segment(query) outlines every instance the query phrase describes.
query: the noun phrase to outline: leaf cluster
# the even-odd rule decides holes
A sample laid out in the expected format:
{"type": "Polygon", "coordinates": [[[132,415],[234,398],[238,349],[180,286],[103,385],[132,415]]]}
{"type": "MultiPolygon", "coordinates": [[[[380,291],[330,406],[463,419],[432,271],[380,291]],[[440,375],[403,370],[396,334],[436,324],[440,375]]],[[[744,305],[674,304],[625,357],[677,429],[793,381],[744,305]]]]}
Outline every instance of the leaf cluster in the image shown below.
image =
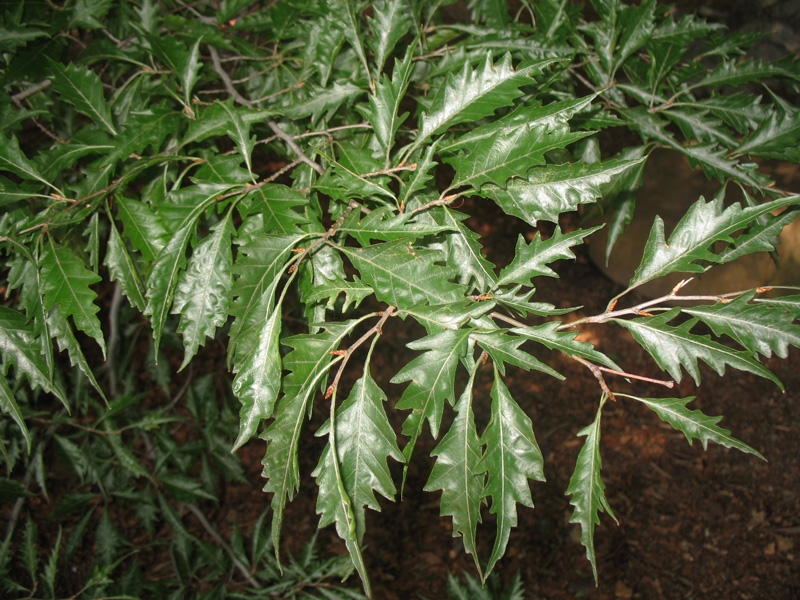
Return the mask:
{"type": "MultiPolygon", "coordinates": [[[[621,397],[642,403],[687,436],[759,454],[680,398],[641,398],[613,391],[607,377],[638,378],[577,335],[583,322],[624,327],[668,376],[667,387],[687,372],[700,384],[699,360],[722,374],[728,366],[780,383],[761,360],[800,344],[797,295],[770,301],[758,290],[700,298],[705,305],[687,309],[679,288],[661,298],[634,305],[632,292],[643,284],[675,272],[696,275],[750,252],[775,252],[776,234],[792,218],[800,197],[777,187],[752,161],[764,158],[798,162],[799,110],[780,94],[800,79],[796,59],[769,62],[740,58],[751,41],[691,15],[678,18],[649,0],[630,6],[615,0],[592,0],[593,19],[580,6],[556,0],[527,3],[514,15],[503,2],[470,2],[470,23],[449,21],[436,2],[343,0],[290,2],[144,0],[139,3],[21,3],[3,9],[0,169],[0,242],[5,260],[6,300],[0,308],[0,351],[6,380],[0,380],[0,404],[33,451],[36,439],[24,407],[30,394],[57,398],[68,409],[74,404],[59,367],[61,350],[99,398],[118,402],[118,321],[100,322],[102,298],[112,287],[151,328],[154,363],[168,339],[179,335],[184,370],[211,337],[224,343],[239,411],[239,435],[227,442],[236,450],[257,436],[263,441],[265,490],[271,494],[271,544],[278,559],[284,509],[300,488],[298,454],[308,433],[327,440],[315,471],[321,527],[334,523],[365,588],[371,594],[363,549],[367,508],[378,510],[404,486],[392,477],[392,463],[409,464],[421,435],[437,441],[426,491],[441,492],[441,506],[484,582],[505,551],[519,506],[534,506],[529,482],[545,478],[532,420],[504,382],[508,366],[564,377],[539,357],[553,351],[588,368],[598,379],[599,401],[594,421],[576,434],[586,437],[567,491],[595,576],[594,531],[601,511],[613,516],[601,476],[601,412],[608,399],[621,397]],[[535,297],[560,260],[569,260],[597,227],[578,225],[569,213],[609,214],[609,252],[632,218],[644,164],[657,147],[680,153],[721,185],[717,198],[697,201],[668,236],[657,217],[635,276],[602,314],[578,318],[535,297]],[[461,204],[485,201],[536,229],[543,220],[555,225],[519,238],[508,264],[493,265],[461,204]],[[395,404],[377,381],[372,363],[389,320],[417,323],[422,334],[407,345],[417,354],[390,375],[391,384],[406,384],[395,404]],[[489,558],[478,556],[477,533],[487,509],[496,526],[489,558]],[[636,141],[622,150],[606,142],[622,128],[636,141]],[[490,398],[482,398],[474,381],[484,371],[493,381],[490,398]],[[745,203],[724,203],[726,185],[742,188],[745,203]],[[305,432],[315,408],[329,417],[316,431],[305,432]],[[114,374],[102,385],[93,367],[103,359],[114,374]],[[491,421],[478,430],[475,404],[486,405],[491,421]],[[406,411],[399,436],[386,412],[406,411]]],[[[108,448],[134,477],[153,478],[119,443],[108,448]]],[[[213,492],[180,479],[172,491],[197,499],[213,492]]]]}

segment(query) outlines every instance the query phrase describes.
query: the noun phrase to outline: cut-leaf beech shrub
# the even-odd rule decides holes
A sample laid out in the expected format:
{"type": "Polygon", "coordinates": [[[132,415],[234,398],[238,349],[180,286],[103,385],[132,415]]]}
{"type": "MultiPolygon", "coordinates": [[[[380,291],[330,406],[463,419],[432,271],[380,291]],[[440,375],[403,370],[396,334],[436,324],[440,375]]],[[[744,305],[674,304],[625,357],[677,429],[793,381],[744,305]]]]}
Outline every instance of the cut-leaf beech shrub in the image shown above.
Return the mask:
{"type": "MultiPolygon", "coordinates": [[[[299,490],[298,455],[309,435],[327,440],[312,476],[318,487],[319,527],[334,524],[369,595],[370,587],[364,556],[366,508],[380,510],[379,498],[396,499],[406,479],[392,476],[391,464],[412,462],[421,435],[436,439],[427,491],[441,494],[441,507],[484,582],[504,553],[520,507],[534,507],[529,481],[544,481],[544,465],[530,416],[504,383],[507,370],[517,367],[564,379],[534,348],[544,347],[586,367],[598,380],[595,418],[577,433],[584,440],[566,493],[596,578],[595,529],[603,512],[614,519],[601,474],[601,424],[608,399],[641,403],[687,437],[762,456],[682,398],[640,397],[618,391],[627,377],[670,389],[686,372],[699,385],[701,360],[721,375],[729,368],[747,371],[783,387],[762,361],[800,344],[800,287],[775,297],[760,289],[688,298],[679,285],[663,297],[643,302],[631,292],[673,272],[691,279],[747,253],[776,251],[776,236],[800,206],[800,196],[779,188],[758,166],[767,158],[800,163],[800,110],[788,100],[800,79],[797,59],[766,62],[742,57],[756,37],[736,35],[692,15],[679,16],[649,0],[630,6],[616,0],[593,0],[586,6],[561,0],[467,3],[443,13],[438,4],[416,0],[268,2],[155,0],[78,2],[17,2],[2,6],[0,232],[6,295],[0,310],[0,350],[6,378],[0,379],[0,406],[25,438],[29,453],[36,440],[27,416],[40,394],[51,394],[69,408],[76,379],[63,377],[60,350],[101,398],[114,397],[93,372],[119,343],[100,323],[98,293],[116,290],[150,322],[154,357],[167,335],[183,340],[183,370],[210,337],[226,343],[233,390],[240,405],[240,432],[228,441],[234,451],[256,436],[264,442],[263,477],[271,508],[271,539],[278,558],[285,507],[299,490]],[[536,293],[600,226],[589,225],[605,214],[609,253],[633,217],[645,162],[656,148],[681,154],[720,186],[716,198],[698,198],[671,233],[656,218],[634,276],[602,313],[582,318],[537,299],[536,293]],[[556,225],[519,239],[509,264],[492,264],[460,206],[472,196],[536,228],[542,220],[556,225]],[[585,323],[625,328],[664,372],[664,380],[645,378],[577,337],[585,323]],[[374,378],[372,358],[383,351],[382,328],[397,319],[419,324],[407,359],[390,378],[401,392],[395,404],[374,378]],[[494,379],[488,398],[474,383],[480,371],[494,379]],[[312,409],[329,415],[319,430],[307,430],[312,409]],[[478,555],[477,535],[494,537],[490,555],[478,555]],[[392,427],[386,410],[399,410],[405,419],[400,432],[392,427]],[[494,533],[479,526],[484,504],[495,524],[494,533]],[[486,405],[490,421],[477,427],[475,405],[486,405]]],[[[119,461],[144,481],[152,476],[119,446],[119,461]]]]}

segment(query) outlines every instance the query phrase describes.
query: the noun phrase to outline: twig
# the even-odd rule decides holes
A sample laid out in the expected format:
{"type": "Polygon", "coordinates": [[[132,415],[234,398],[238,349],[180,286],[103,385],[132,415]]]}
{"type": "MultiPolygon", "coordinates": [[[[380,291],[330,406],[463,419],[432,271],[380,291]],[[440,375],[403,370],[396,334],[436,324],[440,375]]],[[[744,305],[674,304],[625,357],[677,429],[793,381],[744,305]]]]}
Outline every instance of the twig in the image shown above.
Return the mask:
{"type": "Polygon", "coordinates": [[[616,401],[616,398],[607,385],[603,376],[600,367],[576,355],[570,355],[570,357],[588,368],[599,382],[602,390],[612,400],[616,401]]]}
{"type": "Polygon", "coordinates": [[[343,213],[337,221],[321,236],[310,245],[302,249],[297,249],[300,253],[296,260],[289,268],[289,273],[293,273],[297,269],[304,258],[311,252],[320,245],[328,241],[335,233],[352,211],[361,206],[357,201],[351,200],[343,213]]]}
{"type": "Polygon", "coordinates": [[[673,388],[675,384],[672,380],[661,380],[612,369],[598,365],[593,365],[599,370],[610,374],[638,380],[663,386],[669,388],[673,388]]]}
{"type": "MultiPolygon", "coordinates": [[[[703,302],[728,302],[750,290],[745,290],[717,295],[680,295],[676,292],[690,282],[692,278],[680,281],[670,293],[655,299],[641,303],[635,306],[619,310],[607,310],[600,314],[579,319],[559,326],[559,330],[567,329],[584,323],[602,323],[613,318],[635,314],[642,315],[647,309],[666,302],[684,301],[703,302]]],[[[770,287],[760,287],[755,291],[762,293],[769,291],[770,287]]],[[[613,309],[613,302],[610,309],[613,309]]]]}
{"type": "Polygon", "coordinates": [[[386,168],[371,172],[367,173],[360,174],[357,176],[361,178],[378,176],[387,175],[400,171],[412,171],[417,169],[417,163],[413,163],[408,165],[402,165],[395,167],[386,168]]]}
{"type": "Polygon", "coordinates": [[[221,64],[219,54],[213,46],[207,45],[212,61],[212,66],[214,70],[221,78],[228,93],[236,102],[249,108],[253,108],[253,102],[244,97],[236,90],[230,77],[221,64]]]}
{"type": "Polygon", "coordinates": [[[415,208],[411,212],[412,215],[429,209],[435,206],[449,204],[462,195],[458,193],[456,193],[441,197],[436,200],[427,203],[415,208]]]}
{"type": "Polygon", "coordinates": [[[332,383],[328,387],[324,396],[328,398],[336,391],[340,379],[346,365],[353,353],[374,334],[382,335],[382,327],[395,310],[395,306],[389,306],[382,312],[380,320],[349,347],[344,353],[342,361],[332,383]]]}
{"type": "Polygon", "coordinates": [[[27,88],[24,90],[19,92],[11,97],[12,101],[16,103],[20,102],[33,95],[48,88],[52,84],[52,80],[46,79],[37,84],[27,88]]]}
{"type": "Polygon", "coordinates": [[[313,131],[291,136],[295,140],[307,137],[329,135],[334,132],[351,129],[364,128],[372,129],[372,125],[365,123],[346,125],[334,127],[319,131],[313,131]]]}
{"type": "Polygon", "coordinates": [[[295,142],[291,136],[279,128],[271,119],[268,124],[272,131],[288,145],[291,150],[295,152],[300,159],[308,165],[320,175],[324,174],[324,169],[317,163],[308,158],[300,147],[295,142]]]}
{"type": "Polygon", "coordinates": [[[194,514],[194,515],[209,534],[230,557],[234,565],[244,576],[251,585],[256,588],[260,587],[259,583],[253,576],[248,569],[238,558],[232,549],[208,521],[200,510],[192,504],[187,503],[182,505],[194,514]]]}

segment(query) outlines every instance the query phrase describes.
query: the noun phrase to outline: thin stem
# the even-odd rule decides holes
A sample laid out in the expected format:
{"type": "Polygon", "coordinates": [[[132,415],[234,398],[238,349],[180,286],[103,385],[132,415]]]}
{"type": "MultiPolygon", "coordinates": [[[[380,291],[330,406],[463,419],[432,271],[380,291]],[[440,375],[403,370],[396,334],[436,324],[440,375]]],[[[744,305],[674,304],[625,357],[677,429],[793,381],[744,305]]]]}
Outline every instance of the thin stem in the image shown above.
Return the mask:
{"type": "Polygon", "coordinates": [[[277,126],[277,124],[270,120],[268,124],[274,133],[286,143],[293,152],[305,163],[320,175],[324,174],[324,169],[317,163],[310,159],[296,143],[292,137],[277,126]]]}
{"type": "Polygon", "coordinates": [[[570,357],[587,367],[592,373],[598,381],[603,392],[608,397],[616,402],[616,398],[606,383],[601,370],[600,367],[576,355],[570,355],[570,357]]]}
{"type": "Polygon", "coordinates": [[[255,588],[261,587],[259,583],[253,576],[250,571],[238,558],[232,549],[210,523],[199,509],[192,504],[186,504],[182,505],[186,508],[194,515],[209,534],[229,556],[234,566],[242,573],[249,583],[255,588]]]}
{"type": "Polygon", "coordinates": [[[16,103],[20,102],[33,95],[48,88],[52,83],[52,81],[48,79],[49,80],[44,80],[37,84],[27,88],[23,91],[19,92],[11,97],[12,101],[16,103]]]}
{"type": "Polygon", "coordinates": [[[212,61],[212,67],[214,70],[220,77],[228,93],[234,100],[234,101],[247,107],[252,109],[253,102],[244,97],[236,90],[230,77],[221,64],[219,55],[216,49],[212,45],[207,45],[212,61]]]}

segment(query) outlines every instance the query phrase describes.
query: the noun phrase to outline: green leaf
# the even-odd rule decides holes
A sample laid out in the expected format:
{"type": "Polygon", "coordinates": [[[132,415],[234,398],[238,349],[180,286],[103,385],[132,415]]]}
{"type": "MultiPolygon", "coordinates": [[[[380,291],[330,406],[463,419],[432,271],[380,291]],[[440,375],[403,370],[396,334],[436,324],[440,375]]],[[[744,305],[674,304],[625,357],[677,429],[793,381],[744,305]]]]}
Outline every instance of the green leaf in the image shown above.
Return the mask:
{"type": "Polygon", "coordinates": [[[694,318],[674,327],[666,325],[680,313],[680,309],[676,308],[656,316],[627,320],[613,319],[620,325],[629,330],[638,343],[653,357],[660,368],[668,372],[675,381],[680,382],[682,376],[681,365],[691,375],[696,384],[700,384],[701,377],[697,360],[701,359],[708,364],[720,375],[724,374],[725,366],[729,365],[735,369],[749,372],[771,380],[783,391],[783,386],[776,376],[754,359],[750,352],[734,350],[711,340],[710,336],[690,333],[699,318],[694,318]]]}
{"type": "Polygon", "coordinates": [[[495,368],[492,395],[491,419],[480,441],[486,445],[486,450],[477,468],[479,472],[488,474],[483,497],[491,499],[490,513],[497,515],[497,532],[494,545],[484,575],[485,579],[505,552],[511,529],[517,525],[517,503],[533,508],[528,480],[545,481],[542,454],[536,442],[530,419],[514,400],[500,377],[499,373],[495,368]]]}
{"type": "Polygon", "coordinates": [[[560,380],[565,380],[562,375],[526,352],[519,349],[520,345],[528,340],[528,338],[513,336],[502,330],[493,331],[477,331],[471,335],[493,360],[497,369],[501,375],[505,375],[505,363],[512,364],[525,370],[532,369],[546,373],[560,380]]]}
{"type": "Polygon", "coordinates": [[[325,307],[332,310],[336,308],[336,302],[340,295],[344,294],[344,299],[341,306],[341,311],[346,314],[351,307],[356,309],[364,299],[372,295],[374,292],[372,288],[362,283],[358,277],[354,276],[353,280],[346,280],[336,275],[334,279],[326,280],[322,283],[314,286],[311,293],[305,296],[305,300],[310,303],[315,303],[323,300],[327,300],[325,307]]]}
{"type": "Polygon", "coordinates": [[[29,180],[38,181],[50,187],[63,197],[64,195],[61,191],[42,176],[31,162],[27,158],[20,148],[18,139],[12,134],[7,141],[4,136],[0,137],[0,170],[8,171],[24,179],[29,180]]]}
{"type": "Polygon", "coordinates": [[[728,60],[721,63],[714,70],[692,86],[692,88],[704,86],[737,86],[747,83],[771,78],[776,79],[786,79],[800,82],[800,74],[793,58],[788,58],[782,61],[770,62],[755,60],[749,60],[738,62],[728,60]]]}
{"type": "Polygon", "coordinates": [[[583,242],[584,238],[603,226],[597,226],[587,229],[580,229],[568,234],[562,234],[560,228],[556,228],[552,236],[546,240],[541,239],[541,233],[537,232],[530,244],[526,244],[521,233],[518,239],[513,261],[502,270],[494,288],[511,283],[530,285],[533,277],[539,276],[558,277],[556,273],[546,265],[560,259],[570,259],[576,257],[570,248],[583,242]]]}
{"type": "Polygon", "coordinates": [[[99,75],[87,68],[72,64],[65,68],[58,63],[48,58],[49,63],[52,73],[53,88],[62,95],[65,100],[73,104],[78,111],[92,119],[95,123],[103,127],[110,133],[116,137],[117,131],[114,126],[110,106],[106,100],[103,91],[103,85],[99,75]]]}
{"type": "Polygon", "coordinates": [[[476,302],[466,300],[455,303],[442,305],[419,305],[398,311],[399,315],[404,319],[406,315],[410,315],[418,322],[423,325],[429,334],[438,333],[446,329],[456,330],[472,319],[477,319],[494,308],[494,303],[490,301],[476,302]]]}
{"type": "Polygon", "coordinates": [[[577,340],[579,332],[575,331],[559,331],[559,322],[547,322],[537,326],[511,328],[511,332],[541,344],[551,349],[557,350],[569,356],[576,355],[593,362],[605,365],[616,370],[622,370],[615,362],[596,350],[590,343],[577,340]]]}
{"type": "MultiPolygon", "coordinates": [[[[19,428],[27,444],[27,449],[29,455],[32,450],[32,439],[15,396],[9,385],[6,376],[0,379],[0,409],[5,413],[10,415],[19,428]]],[[[3,344],[1,347],[5,358],[6,348],[3,344]]],[[[0,336],[5,337],[1,331],[0,336]]]]}
{"type": "Polygon", "coordinates": [[[365,74],[369,75],[369,68],[364,48],[362,44],[362,37],[359,31],[358,20],[356,12],[361,10],[360,3],[358,0],[327,0],[326,7],[328,13],[339,25],[344,32],[345,38],[356,53],[364,69],[365,74]]]}
{"type": "Polygon", "coordinates": [[[455,407],[456,416],[448,431],[431,454],[436,460],[430,475],[424,487],[425,491],[433,492],[441,490],[440,516],[452,516],[453,526],[453,537],[461,536],[465,551],[472,555],[478,573],[483,575],[477,553],[476,537],[477,525],[481,520],[480,510],[484,493],[484,478],[478,471],[482,449],[475,425],[472,407],[474,381],[477,365],[472,370],[470,378],[460,399],[455,407]]]}
{"type": "Polygon", "coordinates": [[[792,315],[767,304],[761,303],[750,303],[757,291],[753,290],[742,295],[730,302],[711,305],[703,305],[682,309],[686,313],[698,318],[708,325],[716,336],[727,335],[753,355],[760,354],[769,359],[774,351],[781,358],[787,358],[789,345],[800,347],[800,329],[792,315]]]}
{"type": "Polygon", "coordinates": [[[456,171],[451,188],[456,188],[467,185],[478,191],[484,183],[492,183],[503,188],[508,179],[515,177],[524,177],[533,166],[545,164],[545,154],[550,151],[562,148],[593,133],[588,131],[570,132],[567,127],[552,128],[523,126],[509,132],[500,130],[495,135],[479,140],[466,156],[461,152],[457,157],[445,159],[445,162],[453,165],[456,171]]]}
{"type": "Polygon", "coordinates": [[[188,202],[194,202],[193,208],[183,216],[175,232],[157,258],[147,283],[147,307],[144,314],[150,317],[156,349],[159,345],[164,325],[174,297],[180,274],[186,262],[186,249],[200,215],[216,201],[217,196],[228,190],[230,186],[215,184],[200,184],[184,190],[183,199],[188,202]]]}
{"type": "Polygon", "coordinates": [[[463,298],[463,288],[448,281],[455,275],[455,268],[435,265],[442,257],[439,252],[421,249],[414,249],[406,242],[399,240],[355,249],[340,246],[339,251],[346,255],[360,273],[362,280],[375,290],[376,297],[381,301],[399,308],[408,308],[420,303],[437,304],[446,304],[463,298]]]}
{"type": "Polygon", "coordinates": [[[736,150],[737,155],[757,156],[761,157],[800,163],[800,110],[793,108],[789,111],[773,111],[750,136],[744,139],[736,150]]]}
{"type": "MultiPolygon", "coordinates": [[[[404,59],[395,61],[391,81],[385,74],[382,78],[376,73],[375,94],[368,97],[369,107],[361,105],[356,108],[371,125],[379,143],[384,151],[387,166],[397,130],[407,117],[408,113],[400,113],[399,109],[409,83],[413,67],[413,46],[409,46],[404,59]]],[[[392,6],[398,6],[399,2],[395,1],[392,6]]]]}
{"type": "Polygon", "coordinates": [[[105,342],[97,314],[99,307],[93,302],[97,295],[89,286],[100,281],[101,277],[86,268],[82,260],[77,257],[69,247],[58,244],[53,240],[52,236],[48,236],[46,246],[40,262],[41,274],[41,292],[44,298],[44,309],[50,311],[57,303],[64,318],[72,316],[75,326],[97,341],[105,358],[106,352],[105,342]]]}
{"type": "Polygon", "coordinates": [[[130,301],[132,305],[142,312],[146,306],[144,286],[138,273],[134,262],[125,243],[121,237],[114,222],[110,220],[110,229],[107,252],[104,263],[108,268],[111,279],[118,282],[121,290],[130,301]]]}
{"type": "Polygon", "coordinates": [[[698,439],[705,450],[709,441],[717,443],[729,448],[734,448],[746,453],[752,454],[762,459],[766,460],[757,450],[731,436],[729,431],[716,425],[723,417],[712,417],[705,415],[702,411],[688,409],[687,404],[695,399],[694,397],[682,398],[645,398],[623,394],[617,394],[618,397],[625,397],[639,401],[656,413],[661,420],[669,424],[677,430],[683,432],[688,442],[692,444],[694,439],[698,439]]]}
{"type": "Polygon", "coordinates": [[[717,263],[723,260],[709,248],[717,241],[732,241],[731,235],[771,211],[800,202],[800,196],[793,196],[751,207],[743,208],[737,203],[725,208],[719,199],[707,202],[702,197],[692,205],[676,226],[669,238],[669,242],[665,240],[664,223],[660,217],[656,217],[644,249],[642,261],[629,283],[630,289],[672,272],[701,273],[707,269],[694,261],[706,260],[717,263]]]}
{"type": "Polygon", "coordinates": [[[459,123],[477,120],[492,115],[499,108],[510,105],[523,93],[520,88],[532,82],[531,75],[538,73],[558,59],[544,59],[515,71],[512,67],[510,54],[506,54],[497,64],[493,64],[492,55],[488,51],[482,66],[473,71],[467,63],[458,75],[448,75],[447,81],[439,90],[433,100],[430,109],[421,115],[419,136],[413,145],[418,146],[432,135],[440,133],[459,123]]]}
{"type": "Polygon", "coordinates": [[[265,233],[294,234],[300,232],[299,225],[307,223],[307,219],[294,208],[308,205],[308,198],[284,185],[278,184],[267,184],[258,187],[249,193],[246,197],[248,204],[245,210],[255,212],[263,222],[260,229],[265,233]]]}
{"type": "MultiPolygon", "coordinates": [[[[400,39],[409,31],[410,23],[407,12],[407,6],[403,0],[380,0],[373,5],[374,18],[366,17],[374,36],[368,41],[368,45],[375,55],[374,61],[375,65],[373,76],[375,80],[379,80],[387,60],[400,39]]],[[[411,63],[407,56],[406,62],[411,63]]]]}
{"type": "Polygon", "coordinates": [[[121,160],[127,159],[131,154],[141,154],[147,146],[151,146],[155,152],[159,151],[164,140],[167,136],[175,132],[179,119],[179,113],[163,107],[154,107],[147,110],[133,114],[126,122],[123,129],[117,138],[114,150],[108,153],[100,162],[101,166],[114,165],[121,160]]]}
{"type": "Polygon", "coordinates": [[[632,54],[645,45],[652,35],[654,28],[654,13],[657,5],[655,0],[644,0],[640,6],[627,6],[619,12],[617,21],[620,32],[618,44],[619,47],[615,57],[611,72],[615,73],[632,54]]]}
{"type": "Polygon", "coordinates": [[[396,406],[397,410],[411,410],[403,425],[403,434],[411,438],[403,450],[404,458],[409,462],[417,440],[422,432],[425,420],[428,420],[431,434],[434,439],[438,438],[444,404],[446,400],[452,403],[455,399],[455,375],[459,361],[466,355],[470,329],[452,330],[448,329],[412,342],[407,346],[416,350],[424,349],[428,351],[415,358],[400,369],[390,381],[394,383],[410,382],[396,406]]]}
{"type": "Polygon", "coordinates": [[[578,163],[555,165],[532,169],[526,179],[512,180],[505,189],[490,185],[484,186],[481,193],[495,201],[505,213],[520,218],[535,227],[540,219],[558,223],[560,214],[578,209],[579,205],[595,202],[601,195],[604,187],[623,177],[631,170],[638,168],[646,159],[642,158],[637,160],[610,160],[587,165],[578,163]]]}
{"type": "Polygon", "coordinates": [[[392,241],[400,239],[404,239],[409,242],[422,237],[452,230],[450,226],[437,224],[426,219],[424,215],[416,216],[409,212],[397,213],[393,207],[384,206],[372,210],[367,214],[362,216],[360,210],[356,209],[351,212],[337,229],[337,233],[345,233],[351,235],[362,245],[368,245],[371,240],[392,241]]]}
{"type": "Polygon", "coordinates": [[[306,236],[302,235],[283,235],[258,233],[238,242],[242,244],[239,248],[233,270],[236,279],[231,290],[231,295],[234,299],[229,309],[230,314],[234,316],[234,321],[231,327],[228,345],[228,356],[236,372],[256,344],[258,331],[263,325],[272,311],[272,305],[277,283],[280,279],[280,274],[287,264],[292,250],[306,236]]]}
{"type": "MultiPolygon", "coordinates": [[[[386,395],[366,371],[355,383],[346,401],[337,409],[335,421],[336,433],[336,447],[345,491],[350,499],[355,520],[357,542],[362,543],[365,527],[365,507],[380,512],[380,505],[375,496],[375,492],[390,500],[394,499],[397,490],[392,480],[387,461],[389,457],[399,462],[404,462],[404,456],[397,445],[395,434],[388,420],[383,405],[386,395]]],[[[319,527],[325,526],[333,522],[333,513],[325,509],[319,527]]],[[[321,471],[325,469],[325,454],[324,452],[314,475],[319,478],[321,471]]],[[[328,435],[330,430],[329,421],[315,435],[328,435]]],[[[321,489],[318,504],[318,513],[321,507],[323,494],[321,489]]],[[[325,452],[331,451],[329,445],[325,452]]]]}
{"type": "Polygon", "coordinates": [[[292,499],[299,487],[299,477],[297,453],[302,425],[311,397],[332,364],[332,353],[359,323],[371,316],[344,322],[326,323],[323,331],[317,334],[302,334],[285,339],[282,343],[294,349],[285,357],[284,368],[292,371],[284,378],[283,387],[284,395],[278,404],[274,420],[261,436],[268,443],[263,463],[264,467],[262,474],[268,480],[263,490],[273,493],[271,504],[273,512],[272,533],[275,555],[279,560],[280,534],[287,499],[292,499]]]}
{"type": "Polygon", "coordinates": [[[761,251],[770,252],[774,251],[780,232],[798,216],[798,210],[785,210],[778,215],[772,216],[763,224],[752,227],[737,237],[733,244],[724,249],[719,255],[720,263],[727,263],[747,254],[761,251]]]}
{"type": "Polygon", "coordinates": [[[467,227],[462,223],[468,216],[444,206],[428,213],[430,218],[441,225],[444,231],[448,231],[441,246],[446,256],[445,264],[454,265],[458,272],[457,280],[463,285],[475,287],[480,293],[486,292],[495,284],[496,278],[494,273],[495,265],[486,259],[479,241],[480,236],[467,227]]]}
{"type": "Polygon", "coordinates": [[[50,336],[57,340],[61,351],[67,351],[71,365],[78,368],[97,392],[103,400],[107,402],[106,396],[95,378],[92,368],[85,357],[78,341],[76,338],[71,326],[61,312],[60,306],[57,305],[52,308],[47,317],[47,323],[50,336]]]}
{"type": "Polygon", "coordinates": [[[601,413],[605,398],[600,403],[594,422],[579,432],[579,436],[586,436],[586,440],[579,453],[566,495],[572,495],[570,503],[575,509],[569,523],[579,523],[581,527],[581,543],[586,549],[586,555],[591,564],[596,583],[598,580],[594,545],[595,533],[595,526],[600,523],[599,512],[605,512],[616,521],[615,516],[604,493],[605,487],[600,474],[602,466],[600,451],[601,423],[601,413]]]}
{"type": "Polygon", "coordinates": [[[307,99],[303,101],[294,103],[284,108],[283,112],[288,118],[301,119],[310,116],[313,124],[317,122],[324,113],[328,119],[344,104],[351,102],[365,92],[361,88],[349,82],[345,83],[334,82],[329,88],[319,88],[315,86],[307,85],[307,99]]]}
{"type": "Polygon", "coordinates": [[[689,140],[694,140],[701,143],[718,143],[728,147],[735,147],[738,143],[730,134],[719,120],[711,115],[709,111],[705,110],[693,112],[672,109],[664,112],[665,116],[679,127],[685,138],[689,140]]]}
{"type": "Polygon", "coordinates": [[[223,102],[217,100],[197,115],[197,119],[191,122],[180,144],[183,147],[193,143],[202,141],[210,137],[225,135],[227,130],[231,127],[230,113],[236,113],[243,122],[245,127],[253,124],[262,122],[268,118],[281,114],[278,110],[253,110],[238,106],[234,107],[232,98],[223,102]]]}
{"type": "Polygon", "coordinates": [[[692,146],[681,146],[677,148],[686,155],[692,167],[699,165],[709,178],[714,178],[723,183],[728,179],[733,179],[754,188],[763,190],[769,187],[771,182],[767,176],[753,169],[753,165],[746,166],[727,158],[727,149],[710,144],[700,144],[692,146]]]}
{"type": "Polygon", "coordinates": [[[118,217],[122,221],[126,237],[134,248],[140,252],[147,262],[153,262],[165,246],[168,234],[160,221],[144,203],[137,200],[128,199],[120,195],[115,198],[118,209],[118,217]]]}
{"type": "Polygon", "coordinates": [[[177,331],[182,334],[185,351],[183,361],[179,370],[183,369],[197,352],[198,348],[205,343],[206,337],[213,336],[217,328],[223,325],[227,319],[231,300],[232,274],[232,264],[231,237],[234,231],[231,221],[231,214],[229,210],[222,220],[211,228],[211,233],[195,248],[187,268],[179,276],[174,298],[172,313],[181,315],[177,331]]]}
{"type": "Polygon", "coordinates": [[[232,385],[233,390],[242,405],[240,412],[240,431],[231,451],[234,452],[255,434],[260,423],[272,415],[280,389],[281,360],[279,346],[279,341],[282,324],[282,305],[278,305],[258,329],[254,345],[240,365],[237,365],[237,374],[232,385]]]}

